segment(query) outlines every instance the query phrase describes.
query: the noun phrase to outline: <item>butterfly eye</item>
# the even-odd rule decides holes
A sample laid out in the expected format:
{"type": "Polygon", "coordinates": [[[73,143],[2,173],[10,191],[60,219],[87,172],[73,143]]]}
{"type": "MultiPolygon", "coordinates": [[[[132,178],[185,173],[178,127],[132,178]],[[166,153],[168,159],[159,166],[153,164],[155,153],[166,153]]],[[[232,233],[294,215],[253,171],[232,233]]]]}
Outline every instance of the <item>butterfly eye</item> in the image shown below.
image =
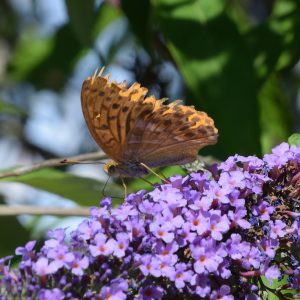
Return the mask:
{"type": "Polygon", "coordinates": [[[116,169],[117,169],[115,165],[113,164],[111,164],[107,166],[106,170],[108,174],[108,175],[113,176],[115,176],[117,171],[116,169]]]}
{"type": "Polygon", "coordinates": [[[114,175],[116,172],[116,165],[114,164],[115,163],[109,162],[104,166],[104,170],[107,174],[108,172],[108,175],[113,176],[114,176],[114,175]]]}
{"type": "Polygon", "coordinates": [[[115,172],[116,169],[115,165],[110,165],[108,169],[109,172],[115,172]]]}

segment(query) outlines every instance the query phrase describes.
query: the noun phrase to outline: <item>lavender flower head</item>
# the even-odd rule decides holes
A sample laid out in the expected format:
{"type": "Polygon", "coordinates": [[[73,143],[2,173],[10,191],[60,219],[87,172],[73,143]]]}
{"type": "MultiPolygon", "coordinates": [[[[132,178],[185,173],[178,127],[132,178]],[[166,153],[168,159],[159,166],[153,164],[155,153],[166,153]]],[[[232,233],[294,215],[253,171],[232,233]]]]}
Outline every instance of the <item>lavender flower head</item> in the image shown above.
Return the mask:
{"type": "Polygon", "coordinates": [[[262,159],[235,155],[207,171],[194,172],[185,177],[177,176],[171,177],[163,185],[158,185],[150,192],[140,191],[127,197],[123,205],[116,208],[111,208],[111,199],[107,198],[103,199],[99,208],[91,208],[91,218],[83,221],[71,235],[70,241],[66,243],[64,230],[58,229],[50,232],[50,236],[40,250],[35,249],[35,242],[30,242],[16,250],[16,255],[22,258],[17,268],[10,267],[11,256],[0,260],[0,293],[3,299],[108,299],[112,300],[133,299],[230,299],[264,299],[270,290],[269,284],[276,280],[282,288],[277,288],[272,290],[281,300],[291,292],[294,296],[300,293],[300,214],[299,210],[300,182],[300,148],[283,143],[262,159]]]}

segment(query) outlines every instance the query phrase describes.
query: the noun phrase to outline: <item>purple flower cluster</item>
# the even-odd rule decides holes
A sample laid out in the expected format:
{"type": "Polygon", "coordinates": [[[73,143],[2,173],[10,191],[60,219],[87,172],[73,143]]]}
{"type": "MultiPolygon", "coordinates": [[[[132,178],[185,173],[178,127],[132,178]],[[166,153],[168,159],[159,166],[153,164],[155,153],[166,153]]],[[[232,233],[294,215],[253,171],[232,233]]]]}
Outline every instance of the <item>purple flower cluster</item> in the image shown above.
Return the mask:
{"type": "Polygon", "coordinates": [[[101,201],[100,208],[91,208],[91,218],[83,221],[71,235],[68,242],[65,241],[65,231],[61,229],[50,231],[49,238],[40,250],[35,250],[35,242],[28,242],[24,247],[16,248],[16,255],[21,255],[21,261],[16,269],[10,267],[11,257],[0,260],[0,292],[3,299],[96,299],[109,300],[136,299],[154,300],[163,299],[263,299],[265,294],[271,291],[281,299],[288,299],[288,293],[299,294],[300,286],[300,148],[283,143],[262,159],[255,157],[232,156],[219,165],[214,165],[207,171],[194,172],[184,177],[175,175],[162,185],[156,185],[152,192],[140,191],[127,197],[123,205],[116,208],[111,208],[111,199],[106,198],[101,201]],[[275,279],[281,288],[274,289],[269,286],[275,279]]]}

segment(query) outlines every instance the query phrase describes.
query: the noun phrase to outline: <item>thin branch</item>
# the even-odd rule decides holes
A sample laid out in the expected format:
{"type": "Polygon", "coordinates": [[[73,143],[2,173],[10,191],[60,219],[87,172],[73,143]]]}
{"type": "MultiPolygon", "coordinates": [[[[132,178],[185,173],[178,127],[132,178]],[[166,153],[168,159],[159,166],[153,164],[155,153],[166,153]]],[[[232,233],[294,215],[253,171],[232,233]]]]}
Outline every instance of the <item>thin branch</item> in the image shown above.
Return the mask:
{"type": "Polygon", "coordinates": [[[44,215],[67,216],[88,216],[90,215],[89,211],[90,207],[76,207],[72,208],[56,207],[41,207],[26,205],[0,205],[0,216],[15,216],[27,214],[28,215],[39,215],[46,216],[44,215]]]}
{"type": "Polygon", "coordinates": [[[0,179],[3,178],[14,176],[19,176],[44,168],[50,167],[54,167],[66,165],[66,162],[71,161],[78,161],[95,160],[104,159],[108,157],[102,152],[94,152],[92,153],[88,153],[70,157],[65,159],[62,158],[58,158],[46,160],[40,163],[38,163],[28,166],[23,166],[6,172],[0,173],[0,179]]]}

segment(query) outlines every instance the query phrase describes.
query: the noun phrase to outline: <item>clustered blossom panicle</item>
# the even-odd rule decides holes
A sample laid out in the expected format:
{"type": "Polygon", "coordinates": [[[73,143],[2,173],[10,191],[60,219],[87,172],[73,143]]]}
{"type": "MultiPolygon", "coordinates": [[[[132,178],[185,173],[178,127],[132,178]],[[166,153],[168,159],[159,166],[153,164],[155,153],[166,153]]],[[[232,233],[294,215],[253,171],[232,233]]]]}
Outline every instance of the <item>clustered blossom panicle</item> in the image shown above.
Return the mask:
{"type": "Polygon", "coordinates": [[[99,299],[103,300],[142,299],[150,300],[169,299],[263,299],[270,289],[267,282],[271,283],[276,279],[283,287],[271,290],[281,299],[286,292],[300,293],[300,214],[299,210],[300,182],[300,148],[283,143],[262,159],[255,157],[232,156],[219,165],[212,166],[209,170],[191,173],[185,177],[175,175],[162,185],[156,185],[153,191],[148,193],[142,191],[129,195],[123,204],[116,208],[111,208],[111,198],[102,199],[99,208],[91,208],[91,219],[84,220],[65,242],[65,231],[61,229],[49,231],[49,238],[38,252],[35,248],[35,242],[29,242],[23,247],[16,248],[16,255],[21,256],[21,260],[17,268],[12,268],[10,264],[12,257],[3,258],[0,262],[0,292],[3,299],[99,299]]]}

